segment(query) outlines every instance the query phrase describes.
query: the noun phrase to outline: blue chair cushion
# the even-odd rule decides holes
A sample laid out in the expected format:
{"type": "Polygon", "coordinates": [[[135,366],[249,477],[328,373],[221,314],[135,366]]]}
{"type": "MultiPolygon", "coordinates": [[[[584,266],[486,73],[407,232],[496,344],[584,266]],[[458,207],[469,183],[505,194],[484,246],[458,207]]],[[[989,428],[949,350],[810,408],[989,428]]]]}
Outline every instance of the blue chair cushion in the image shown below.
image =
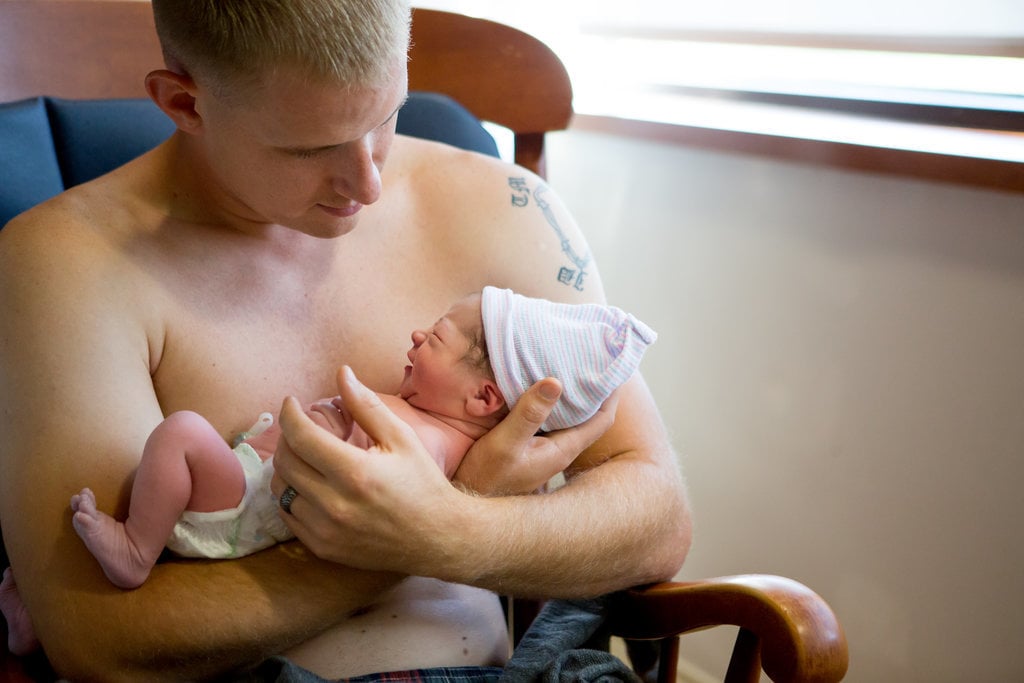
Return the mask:
{"type": "Polygon", "coordinates": [[[92,179],[110,171],[153,148],[168,138],[176,127],[150,99],[67,100],[50,98],[47,103],[56,148],[65,186],[70,187],[92,179]]]}
{"type": "Polygon", "coordinates": [[[35,98],[15,102],[0,104],[0,228],[17,214],[61,192],[64,188],[43,98],[35,98]]]}
{"type": "Polygon", "coordinates": [[[478,152],[495,157],[499,156],[495,140],[480,123],[477,118],[452,98],[441,94],[426,92],[411,92],[408,100],[399,113],[397,123],[397,131],[402,134],[445,143],[465,149],[478,152]]]}

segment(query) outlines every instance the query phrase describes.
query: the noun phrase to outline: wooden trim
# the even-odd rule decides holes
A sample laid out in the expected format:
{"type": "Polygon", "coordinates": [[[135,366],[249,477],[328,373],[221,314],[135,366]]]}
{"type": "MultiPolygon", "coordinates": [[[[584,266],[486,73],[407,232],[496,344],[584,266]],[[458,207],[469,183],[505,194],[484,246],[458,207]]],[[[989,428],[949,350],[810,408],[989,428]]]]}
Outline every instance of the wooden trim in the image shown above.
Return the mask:
{"type": "Polygon", "coordinates": [[[0,1],[0,42],[3,58],[0,62],[0,101],[10,101],[42,95],[73,99],[146,97],[145,76],[151,69],[163,67],[163,58],[156,38],[151,5],[141,2],[83,2],[50,0],[45,2],[16,2],[0,1]]]}
{"type": "MultiPolygon", "coordinates": [[[[964,185],[1013,192],[1024,192],[1024,135],[1017,133],[986,132],[1001,136],[1021,150],[1021,158],[990,158],[933,150],[902,149],[886,145],[806,138],[775,133],[721,128],[701,124],[656,122],[598,114],[577,113],[570,129],[616,135],[724,152],[755,155],[774,159],[819,165],[843,169],[964,185]]],[[[931,126],[952,136],[957,130],[931,126]]]]}
{"type": "Polygon", "coordinates": [[[985,95],[973,93],[940,92],[924,94],[903,88],[841,87],[831,88],[825,84],[811,84],[804,87],[797,86],[763,90],[698,86],[648,86],[646,90],[667,95],[778,105],[801,109],[854,114],[899,121],[906,121],[927,124],[940,124],[962,128],[1024,132],[1024,101],[1019,97],[1004,95],[985,95]]]}

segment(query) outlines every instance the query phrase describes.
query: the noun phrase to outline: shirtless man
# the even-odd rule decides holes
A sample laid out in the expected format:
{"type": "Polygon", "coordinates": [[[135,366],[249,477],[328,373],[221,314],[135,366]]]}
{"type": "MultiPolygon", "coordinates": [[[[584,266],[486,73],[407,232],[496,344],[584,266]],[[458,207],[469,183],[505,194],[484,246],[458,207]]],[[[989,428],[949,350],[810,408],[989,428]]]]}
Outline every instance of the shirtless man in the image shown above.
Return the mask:
{"type": "Polygon", "coordinates": [[[565,597],[595,594],[673,575],[689,550],[690,520],[680,476],[658,413],[640,376],[623,387],[616,412],[604,411],[580,428],[533,439],[557,395],[557,384],[540,381],[468,455],[463,467],[499,458],[509,466],[482,488],[505,491],[534,448],[581,452],[568,484],[553,495],[474,497],[451,486],[410,432],[349,374],[336,386],[324,379],[346,363],[373,389],[393,393],[399,385],[404,331],[440,315],[459,294],[490,284],[569,303],[603,300],[602,283],[591,264],[580,289],[563,285],[557,274],[570,265],[558,233],[580,254],[586,251],[581,233],[550,191],[541,211],[539,179],[499,161],[394,134],[395,115],[405,97],[406,4],[398,1],[298,0],[279,11],[262,2],[230,2],[240,21],[219,32],[222,42],[206,34],[223,3],[154,0],[168,64],[147,76],[147,91],[179,128],[169,141],[117,171],[66,193],[12,221],[0,234],[0,522],[18,585],[46,652],[60,675],[73,680],[191,680],[242,667],[279,652],[326,677],[430,666],[500,663],[506,652],[501,613],[492,591],[565,597]],[[226,438],[283,395],[283,442],[276,457],[275,494],[292,484],[299,493],[286,520],[304,544],[286,543],[234,562],[161,562],[138,591],[114,589],[73,533],[64,502],[87,481],[102,501],[120,501],[104,511],[124,518],[134,469],[148,435],[167,413],[187,409],[202,413],[226,438]],[[356,456],[302,417],[301,404],[339,391],[381,452],[356,456]],[[510,178],[532,194],[526,207],[512,204],[510,178]]]}

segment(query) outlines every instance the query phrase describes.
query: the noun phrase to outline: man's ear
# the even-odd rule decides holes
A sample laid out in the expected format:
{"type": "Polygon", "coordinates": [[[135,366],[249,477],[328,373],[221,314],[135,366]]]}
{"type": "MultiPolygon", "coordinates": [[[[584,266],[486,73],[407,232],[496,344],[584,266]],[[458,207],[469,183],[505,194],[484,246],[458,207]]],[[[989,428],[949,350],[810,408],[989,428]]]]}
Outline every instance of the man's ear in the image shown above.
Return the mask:
{"type": "Polygon", "coordinates": [[[491,415],[500,410],[505,406],[505,400],[495,382],[488,380],[484,380],[477,387],[475,393],[471,395],[467,401],[466,409],[469,414],[475,417],[483,417],[491,415]]]}
{"type": "Polygon", "coordinates": [[[164,113],[168,115],[179,129],[187,133],[193,132],[199,128],[202,120],[196,109],[196,84],[190,76],[165,69],[161,69],[148,73],[145,81],[146,89],[150,97],[164,113]]]}

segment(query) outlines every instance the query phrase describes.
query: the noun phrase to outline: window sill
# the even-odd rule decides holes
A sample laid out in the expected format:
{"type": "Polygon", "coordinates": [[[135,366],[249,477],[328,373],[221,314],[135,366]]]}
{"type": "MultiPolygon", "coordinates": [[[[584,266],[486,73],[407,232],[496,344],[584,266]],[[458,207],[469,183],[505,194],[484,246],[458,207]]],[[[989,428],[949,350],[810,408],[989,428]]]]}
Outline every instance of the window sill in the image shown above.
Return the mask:
{"type": "Polygon", "coordinates": [[[761,155],[785,160],[1024,193],[1024,133],[892,120],[876,117],[808,108],[689,95],[676,92],[641,91],[600,93],[577,89],[572,129],[630,136],[721,151],[761,155]]]}

